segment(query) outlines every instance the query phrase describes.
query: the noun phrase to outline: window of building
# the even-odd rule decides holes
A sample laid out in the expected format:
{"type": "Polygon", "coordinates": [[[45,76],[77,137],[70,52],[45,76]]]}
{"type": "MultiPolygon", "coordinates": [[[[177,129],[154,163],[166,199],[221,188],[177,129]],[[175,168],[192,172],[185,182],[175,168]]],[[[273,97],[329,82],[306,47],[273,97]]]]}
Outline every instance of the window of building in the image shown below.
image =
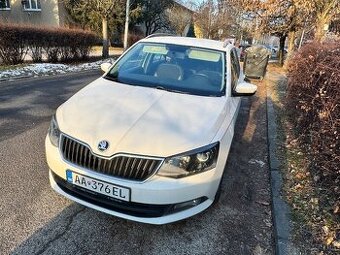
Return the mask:
{"type": "Polygon", "coordinates": [[[23,1],[24,9],[27,10],[39,10],[37,11],[41,10],[41,7],[40,0],[25,0],[23,1]]]}
{"type": "Polygon", "coordinates": [[[0,2],[0,10],[10,10],[10,0],[3,0],[1,1],[0,2]]]}

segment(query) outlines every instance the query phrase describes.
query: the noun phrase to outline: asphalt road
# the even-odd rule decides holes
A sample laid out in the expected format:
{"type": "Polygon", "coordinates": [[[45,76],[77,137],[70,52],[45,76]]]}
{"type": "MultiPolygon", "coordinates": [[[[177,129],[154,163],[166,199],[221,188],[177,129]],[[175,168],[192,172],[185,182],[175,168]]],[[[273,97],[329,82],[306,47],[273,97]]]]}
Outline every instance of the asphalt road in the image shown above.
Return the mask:
{"type": "Polygon", "coordinates": [[[74,203],[58,195],[48,185],[48,168],[45,160],[44,141],[51,116],[57,107],[85,85],[101,75],[98,71],[54,77],[29,79],[0,84],[0,200],[0,254],[141,254],[260,254],[274,254],[271,219],[270,194],[267,155],[265,88],[260,86],[257,95],[243,100],[233,145],[227,165],[220,202],[199,215],[177,223],[160,226],[147,225],[128,221],[101,213],[74,203]]]}

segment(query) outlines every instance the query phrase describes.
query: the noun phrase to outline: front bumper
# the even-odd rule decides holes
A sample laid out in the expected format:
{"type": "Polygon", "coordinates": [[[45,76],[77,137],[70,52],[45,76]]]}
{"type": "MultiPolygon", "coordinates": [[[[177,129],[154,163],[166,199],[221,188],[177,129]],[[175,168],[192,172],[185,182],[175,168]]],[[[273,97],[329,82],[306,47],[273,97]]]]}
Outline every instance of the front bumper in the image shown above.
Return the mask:
{"type": "Polygon", "coordinates": [[[47,161],[50,169],[49,177],[52,188],[62,195],[74,201],[94,209],[119,217],[140,222],[154,224],[164,224],[180,220],[195,215],[209,207],[214,200],[223,170],[224,164],[218,163],[215,169],[200,174],[178,179],[167,178],[155,175],[150,179],[142,183],[125,180],[109,176],[73,165],[64,160],[56,147],[51,144],[48,136],[45,141],[47,161]],[[131,189],[131,202],[126,202],[109,198],[105,196],[95,195],[71,184],[66,181],[66,170],[74,171],[84,175],[110,183],[127,187],[131,189]],[[188,201],[198,201],[197,205],[175,209],[176,205],[188,202],[188,201]]]}

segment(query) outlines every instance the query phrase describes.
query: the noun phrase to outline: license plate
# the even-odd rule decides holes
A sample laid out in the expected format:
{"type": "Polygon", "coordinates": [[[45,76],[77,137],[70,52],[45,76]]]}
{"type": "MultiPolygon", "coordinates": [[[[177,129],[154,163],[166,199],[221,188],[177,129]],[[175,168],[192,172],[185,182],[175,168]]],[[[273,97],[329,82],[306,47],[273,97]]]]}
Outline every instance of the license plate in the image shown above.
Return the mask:
{"type": "Polygon", "coordinates": [[[130,189],[109,183],[96,179],[86,176],[79,174],[70,170],[66,170],[66,178],[68,182],[91,191],[105,195],[114,198],[121,200],[128,201],[130,201],[130,189]]]}

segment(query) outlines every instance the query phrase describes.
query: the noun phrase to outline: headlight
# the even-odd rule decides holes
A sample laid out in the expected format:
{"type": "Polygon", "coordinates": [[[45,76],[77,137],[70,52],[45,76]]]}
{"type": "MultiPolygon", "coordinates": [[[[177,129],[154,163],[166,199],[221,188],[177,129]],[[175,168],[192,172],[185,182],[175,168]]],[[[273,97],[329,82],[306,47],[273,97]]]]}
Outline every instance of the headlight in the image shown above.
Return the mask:
{"type": "Polygon", "coordinates": [[[158,175],[175,178],[179,178],[203,172],[212,169],[216,166],[219,148],[219,143],[216,143],[187,153],[186,153],[166,159],[160,169],[158,175]]]}
{"type": "Polygon", "coordinates": [[[55,114],[52,118],[49,129],[49,137],[51,142],[54,146],[58,147],[59,143],[60,131],[56,119],[55,114]]]}

